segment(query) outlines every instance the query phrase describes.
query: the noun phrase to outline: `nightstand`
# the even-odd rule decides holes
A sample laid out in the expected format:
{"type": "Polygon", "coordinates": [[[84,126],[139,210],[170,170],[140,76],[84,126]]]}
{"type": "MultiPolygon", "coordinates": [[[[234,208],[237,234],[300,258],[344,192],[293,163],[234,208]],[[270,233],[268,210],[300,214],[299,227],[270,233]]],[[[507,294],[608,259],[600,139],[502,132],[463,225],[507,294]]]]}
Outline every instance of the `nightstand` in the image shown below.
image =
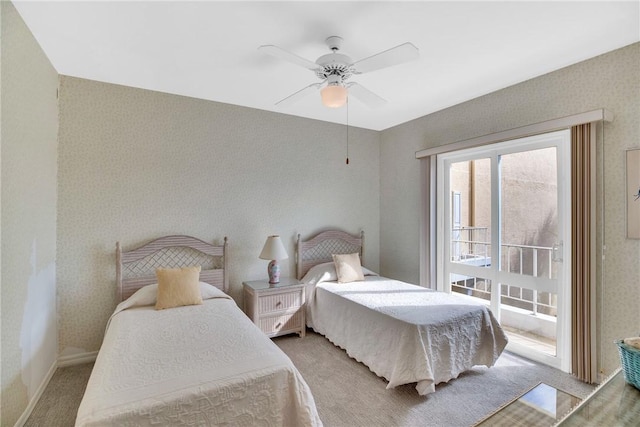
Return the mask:
{"type": "Polygon", "coordinates": [[[293,333],[298,333],[300,337],[304,337],[306,328],[305,321],[305,292],[304,285],[297,280],[284,278],[278,284],[270,285],[267,280],[243,282],[244,311],[248,316],[267,336],[272,337],[293,333]]]}

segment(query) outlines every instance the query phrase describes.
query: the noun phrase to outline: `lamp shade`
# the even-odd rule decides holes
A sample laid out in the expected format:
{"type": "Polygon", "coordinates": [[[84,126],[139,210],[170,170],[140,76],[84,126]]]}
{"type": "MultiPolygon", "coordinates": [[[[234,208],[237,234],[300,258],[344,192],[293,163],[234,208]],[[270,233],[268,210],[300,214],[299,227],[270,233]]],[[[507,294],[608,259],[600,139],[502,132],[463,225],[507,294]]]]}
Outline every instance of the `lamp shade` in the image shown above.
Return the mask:
{"type": "Polygon", "coordinates": [[[323,105],[332,108],[338,108],[343,106],[347,101],[348,90],[344,86],[340,85],[328,85],[321,90],[321,97],[323,105]]]}
{"type": "Polygon", "coordinates": [[[278,235],[273,235],[268,237],[262,250],[259,256],[260,259],[270,260],[274,260],[287,259],[288,255],[280,238],[278,235]]]}

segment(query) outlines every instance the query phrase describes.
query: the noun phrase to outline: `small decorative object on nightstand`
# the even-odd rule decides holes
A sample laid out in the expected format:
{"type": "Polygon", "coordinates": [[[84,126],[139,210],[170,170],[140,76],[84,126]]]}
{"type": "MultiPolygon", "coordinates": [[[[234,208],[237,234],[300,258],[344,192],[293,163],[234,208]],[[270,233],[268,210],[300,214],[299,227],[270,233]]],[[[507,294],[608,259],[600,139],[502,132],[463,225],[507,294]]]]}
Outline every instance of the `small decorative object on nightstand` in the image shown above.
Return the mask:
{"type": "Polygon", "coordinates": [[[301,337],[305,337],[305,292],[304,285],[297,280],[289,279],[283,279],[277,286],[264,281],[251,281],[243,282],[244,311],[248,316],[267,336],[272,337],[293,333],[298,333],[301,337]]]}
{"type": "Polygon", "coordinates": [[[280,267],[277,261],[281,259],[287,259],[288,255],[280,238],[278,235],[273,235],[268,237],[262,250],[259,256],[260,259],[271,260],[268,266],[269,284],[278,284],[280,277],[280,267]]]}

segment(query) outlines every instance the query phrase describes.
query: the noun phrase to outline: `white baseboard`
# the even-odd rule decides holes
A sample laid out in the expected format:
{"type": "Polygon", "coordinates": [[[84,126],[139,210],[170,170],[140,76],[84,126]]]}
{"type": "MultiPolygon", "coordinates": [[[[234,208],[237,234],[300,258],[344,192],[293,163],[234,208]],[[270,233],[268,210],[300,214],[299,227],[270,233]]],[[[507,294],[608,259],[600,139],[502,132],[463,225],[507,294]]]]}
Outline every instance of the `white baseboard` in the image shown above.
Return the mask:
{"type": "Polygon", "coordinates": [[[99,352],[96,351],[92,352],[80,353],[72,355],[59,357],[56,361],[53,362],[45,377],[22,414],[16,423],[14,427],[23,427],[42,395],[49,383],[57,368],[71,366],[95,361],[98,353],[99,352]]]}
{"type": "Polygon", "coordinates": [[[20,417],[16,422],[15,427],[21,427],[25,424],[39,400],[50,381],[55,372],[57,368],[57,363],[58,362],[54,361],[51,366],[29,403],[20,417]]]}
{"type": "Polygon", "coordinates": [[[93,362],[95,361],[98,353],[98,350],[93,352],[80,353],[67,356],[62,356],[58,358],[57,365],[59,367],[64,367],[93,362]]]}

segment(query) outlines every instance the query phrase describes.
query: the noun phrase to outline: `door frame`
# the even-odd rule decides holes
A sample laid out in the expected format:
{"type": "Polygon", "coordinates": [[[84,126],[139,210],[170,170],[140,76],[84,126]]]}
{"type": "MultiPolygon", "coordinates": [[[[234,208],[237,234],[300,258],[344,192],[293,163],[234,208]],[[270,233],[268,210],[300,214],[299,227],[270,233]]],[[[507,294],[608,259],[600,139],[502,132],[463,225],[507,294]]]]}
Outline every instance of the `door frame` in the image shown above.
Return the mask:
{"type": "Polygon", "coordinates": [[[463,266],[469,276],[480,277],[491,280],[492,288],[490,307],[495,316],[500,320],[500,292],[502,281],[510,274],[501,270],[501,214],[500,185],[501,181],[499,160],[501,155],[552,147],[556,147],[558,189],[557,193],[558,219],[558,233],[561,244],[561,263],[558,269],[557,287],[556,294],[558,298],[556,332],[556,357],[530,352],[514,343],[508,344],[507,349],[532,359],[568,372],[571,365],[571,247],[571,185],[570,180],[571,172],[570,147],[571,137],[570,130],[561,130],[462,150],[438,154],[436,159],[437,165],[437,212],[436,216],[437,232],[436,281],[438,290],[451,293],[450,274],[451,227],[451,190],[449,180],[450,164],[458,162],[477,159],[491,159],[491,249],[492,264],[491,268],[470,266],[463,266]]]}

